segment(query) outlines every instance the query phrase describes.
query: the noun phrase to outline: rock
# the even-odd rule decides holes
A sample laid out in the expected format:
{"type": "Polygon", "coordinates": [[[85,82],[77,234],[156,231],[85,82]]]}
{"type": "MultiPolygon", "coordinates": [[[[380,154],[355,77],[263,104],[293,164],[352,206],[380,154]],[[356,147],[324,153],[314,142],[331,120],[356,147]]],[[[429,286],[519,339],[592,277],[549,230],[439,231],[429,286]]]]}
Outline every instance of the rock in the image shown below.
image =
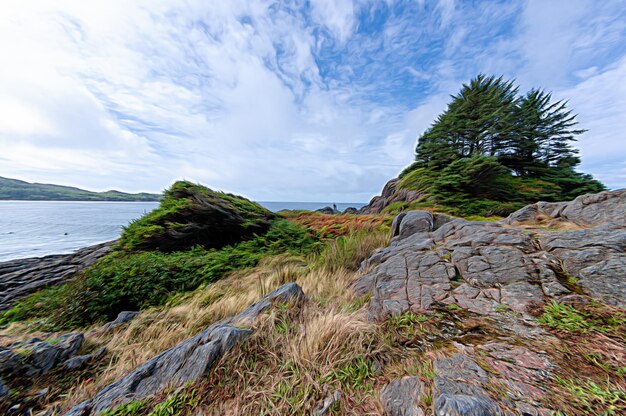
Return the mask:
{"type": "Polygon", "coordinates": [[[358,212],[358,210],[354,207],[347,207],[343,212],[343,214],[357,214],[358,212]]]}
{"type": "Polygon", "coordinates": [[[488,396],[482,386],[488,381],[487,373],[477,365],[475,361],[465,354],[456,354],[451,357],[435,360],[434,368],[438,375],[434,380],[434,409],[436,415],[457,416],[502,416],[502,411],[496,402],[488,396]]]}
{"type": "Polygon", "coordinates": [[[383,388],[380,394],[380,399],[386,415],[393,416],[423,416],[424,412],[419,406],[424,389],[418,377],[405,376],[399,379],[393,380],[383,388]]]}
{"type": "Polygon", "coordinates": [[[92,358],[91,353],[86,355],[76,356],[65,361],[63,364],[64,369],[69,370],[75,370],[83,368],[92,358]]]}
{"type": "Polygon", "coordinates": [[[320,408],[315,410],[315,416],[321,416],[326,415],[333,407],[336,403],[340,401],[342,395],[339,390],[335,390],[333,394],[325,398],[320,408]]]}
{"type": "MultiPolygon", "coordinates": [[[[476,313],[487,315],[495,315],[500,305],[517,312],[526,313],[532,305],[545,303],[546,299],[556,299],[569,293],[570,280],[561,276],[566,273],[577,280],[577,286],[589,296],[617,306],[626,307],[626,282],[623,278],[626,273],[626,226],[618,226],[615,204],[623,202],[622,213],[626,211],[626,199],[617,194],[605,193],[597,197],[587,196],[567,205],[569,215],[584,201],[610,205],[610,223],[600,224],[594,228],[568,232],[542,230],[538,233],[500,223],[469,221],[431,214],[423,211],[415,211],[399,214],[391,225],[395,236],[388,247],[376,251],[362,264],[359,278],[351,285],[359,295],[371,294],[370,315],[376,319],[388,314],[398,314],[408,310],[430,309],[436,305],[455,304],[476,313]]],[[[599,210],[587,204],[576,218],[605,218],[598,214],[599,210]]]]}
{"type": "Polygon", "coordinates": [[[423,211],[408,211],[401,219],[401,221],[398,227],[398,236],[401,238],[405,238],[418,232],[429,232],[434,230],[434,218],[431,212],[423,211]]]}
{"type": "Polygon", "coordinates": [[[421,197],[423,194],[417,191],[409,190],[396,187],[401,180],[398,178],[394,178],[385,184],[380,196],[376,196],[371,200],[369,204],[358,210],[358,213],[363,214],[377,214],[382,212],[386,207],[395,202],[401,201],[409,203],[421,197]]]}
{"type": "Polygon", "coordinates": [[[339,213],[338,211],[329,206],[327,206],[316,210],[316,212],[319,212],[325,214],[335,214],[339,213]]]}
{"type": "Polygon", "coordinates": [[[0,379],[0,398],[7,396],[9,394],[9,390],[4,383],[2,379],[0,379]]]}
{"type": "Polygon", "coordinates": [[[94,415],[104,410],[132,400],[140,400],[156,393],[167,387],[181,386],[206,375],[220,358],[239,342],[247,338],[252,334],[252,330],[236,327],[243,323],[250,322],[277,302],[283,303],[301,300],[305,297],[301,289],[296,283],[290,283],[280,287],[267,295],[235,317],[229,318],[211,325],[207,329],[154,357],[126,376],[109,385],[97,393],[94,398],[80,404],[69,411],[66,415],[94,415]]]}
{"type": "Polygon", "coordinates": [[[102,331],[109,331],[114,329],[130,321],[136,317],[140,313],[136,311],[121,311],[116,318],[116,319],[103,325],[100,329],[102,331]]]}
{"type": "Polygon", "coordinates": [[[13,343],[8,347],[0,347],[0,374],[5,375],[15,375],[31,377],[43,374],[75,354],[83,343],[84,337],[82,333],[69,333],[56,338],[54,343],[44,341],[34,338],[26,341],[13,343]]]}
{"type": "Polygon", "coordinates": [[[0,263],[0,310],[8,309],[18,300],[45,287],[62,284],[81,271],[93,265],[97,260],[110,252],[115,241],[99,244],[81,249],[72,254],[47,256],[39,258],[32,258],[12,260],[0,263]]]}
{"type": "Polygon", "coordinates": [[[504,221],[507,224],[541,223],[549,220],[566,221],[585,226],[596,226],[602,224],[611,224],[621,227],[626,226],[626,216],[623,209],[626,205],[626,189],[612,191],[606,191],[594,194],[581,195],[572,201],[554,203],[540,202],[525,207],[509,215],[504,221]]]}

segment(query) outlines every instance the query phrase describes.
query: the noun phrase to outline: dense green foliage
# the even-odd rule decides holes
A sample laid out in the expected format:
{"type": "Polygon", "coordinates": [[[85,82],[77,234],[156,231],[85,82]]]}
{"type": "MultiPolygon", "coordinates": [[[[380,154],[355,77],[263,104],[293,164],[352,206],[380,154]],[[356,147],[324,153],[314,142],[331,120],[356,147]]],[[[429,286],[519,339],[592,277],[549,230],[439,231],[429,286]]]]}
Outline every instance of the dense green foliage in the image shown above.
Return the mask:
{"type": "Polygon", "coordinates": [[[145,193],[131,194],[121,192],[113,190],[104,192],[92,192],[72,187],[56,185],[34,183],[30,183],[14,179],[0,177],[0,200],[52,200],[75,201],[158,201],[162,195],[145,193]]]}
{"type": "Polygon", "coordinates": [[[118,244],[126,250],[157,249],[164,251],[177,251],[198,245],[208,248],[219,248],[264,232],[268,229],[274,214],[256,203],[241,197],[211,190],[203,186],[185,181],[180,181],[175,183],[166,191],[158,209],[156,209],[133,222],[125,229],[118,244]]]}
{"type": "Polygon", "coordinates": [[[187,182],[176,182],[166,191],[159,207],[131,224],[126,228],[113,252],[102,258],[78,277],[64,285],[45,289],[19,301],[0,318],[0,324],[36,318],[46,326],[56,329],[77,327],[112,319],[122,310],[135,310],[164,304],[172,294],[193,290],[200,286],[214,281],[231,271],[255,266],[264,256],[288,253],[298,255],[310,253],[317,245],[307,230],[285,219],[280,219],[256,203],[237,196],[213,191],[205,187],[187,182]]]}
{"type": "Polygon", "coordinates": [[[264,256],[286,253],[306,254],[317,246],[306,230],[286,220],[276,220],[266,233],[236,244],[219,249],[206,249],[198,246],[188,250],[169,253],[157,251],[131,252],[117,251],[103,258],[80,277],[62,286],[52,287],[36,293],[22,300],[4,314],[0,323],[6,323],[36,318],[45,320],[47,326],[57,329],[80,327],[95,322],[113,319],[122,310],[135,310],[164,304],[172,294],[191,290],[220,278],[227,272],[255,266],[264,256]]]}
{"type": "Polygon", "coordinates": [[[574,168],[581,163],[572,142],[585,131],[577,127],[576,117],[563,101],[552,102],[551,94],[534,89],[522,96],[518,96],[518,88],[512,82],[491,76],[479,75],[454,96],[446,109],[420,138],[416,150],[416,161],[401,173],[399,187],[427,193],[438,203],[455,207],[457,213],[486,215],[507,213],[526,204],[542,200],[550,201],[571,199],[580,194],[601,191],[605,187],[589,175],[579,173],[574,168]]]}

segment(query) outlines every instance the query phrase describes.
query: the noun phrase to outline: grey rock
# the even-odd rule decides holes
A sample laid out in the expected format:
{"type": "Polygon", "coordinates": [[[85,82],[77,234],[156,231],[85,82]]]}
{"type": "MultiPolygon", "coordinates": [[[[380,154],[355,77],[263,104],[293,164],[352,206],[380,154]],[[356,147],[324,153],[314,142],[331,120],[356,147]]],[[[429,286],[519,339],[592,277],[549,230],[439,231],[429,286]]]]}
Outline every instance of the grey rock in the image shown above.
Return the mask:
{"type": "Polygon", "coordinates": [[[92,358],[91,353],[86,355],[76,356],[65,361],[63,364],[64,369],[69,370],[75,370],[83,368],[92,358]]]}
{"type": "Polygon", "coordinates": [[[580,225],[595,226],[602,224],[613,224],[622,227],[626,226],[626,217],[624,208],[626,204],[626,189],[607,191],[594,194],[581,195],[572,201],[554,203],[540,202],[525,207],[509,215],[503,222],[510,224],[518,224],[540,222],[548,220],[559,220],[572,222],[580,225]]]}
{"type": "Polygon", "coordinates": [[[319,212],[325,214],[335,214],[339,213],[338,211],[329,206],[327,206],[316,210],[316,212],[319,212]]]}
{"type": "Polygon", "coordinates": [[[358,212],[358,210],[354,207],[347,207],[343,212],[343,214],[357,214],[358,212]]]}
{"type": "Polygon", "coordinates": [[[398,215],[392,226],[394,235],[389,246],[378,250],[362,263],[359,278],[351,285],[358,294],[371,294],[369,311],[372,318],[378,319],[387,314],[398,314],[408,310],[429,309],[438,304],[456,304],[475,313],[493,315],[501,304],[514,311],[524,313],[534,304],[542,304],[550,298],[557,299],[571,292],[570,280],[562,275],[567,274],[577,279],[577,286],[589,296],[617,306],[626,307],[626,226],[618,225],[626,212],[626,195],[623,190],[578,198],[571,203],[553,204],[539,203],[518,215],[539,210],[558,216],[566,212],[570,219],[579,211],[577,221],[610,221],[591,228],[571,232],[551,231],[530,231],[524,228],[514,228],[505,222],[497,223],[470,221],[445,217],[437,225],[439,215],[432,216],[420,210],[398,215]],[[606,216],[599,214],[606,206],[610,215],[606,216]],[[622,215],[616,214],[620,203],[622,215]]]}
{"type": "Polygon", "coordinates": [[[416,191],[398,188],[397,186],[400,180],[399,178],[394,178],[386,183],[382,191],[380,196],[373,197],[369,204],[361,208],[358,212],[362,214],[377,214],[382,212],[386,207],[395,202],[401,201],[409,203],[421,197],[423,193],[416,191]]]}
{"type": "Polygon", "coordinates": [[[219,359],[237,343],[249,337],[253,332],[248,329],[242,329],[236,326],[242,323],[250,322],[278,301],[282,303],[298,301],[304,298],[302,290],[296,283],[289,283],[268,294],[238,315],[216,323],[194,336],[154,357],[126,376],[109,385],[96,394],[94,398],[80,404],[69,411],[66,415],[85,415],[96,414],[104,410],[132,400],[139,400],[154,394],[169,386],[180,386],[206,375],[219,359]]]}
{"type": "Polygon", "coordinates": [[[340,401],[342,396],[341,391],[335,390],[333,394],[325,398],[320,408],[315,410],[315,416],[322,416],[328,413],[332,409],[335,404],[340,401]]]}
{"type": "Polygon", "coordinates": [[[418,377],[405,376],[399,379],[393,380],[384,387],[380,394],[380,399],[387,416],[423,416],[424,412],[419,406],[424,388],[418,377]]]}
{"type": "Polygon", "coordinates": [[[136,311],[121,311],[116,318],[116,319],[103,325],[101,329],[103,331],[107,331],[112,330],[130,321],[136,317],[140,313],[136,311]]]}
{"type": "Polygon", "coordinates": [[[409,211],[402,217],[399,225],[398,234],[400,238],[404,238],[419,232],[429,232],[433,230],[435,221],[432,213],[425,211],[409,211]]]}
{"type": "Polygon", "coordinates": [[[456,354],[451,357],[435,360],[434,368],[438,375],[434,380],[434,409],[436,415],[465,416],[499,416],[503,413],[497,403],[487,395],[482,386],[488,381],[487,373],[469,356],[462,354],[456,354]]]}
{"type": "Polygon", "coordinates": [[[34,338],[26,341],[13,343],[10,347],[0,347],[0,374],[5,375],[17,375],[30,377],[39,375],[45,373],[60,363],[65,361],[70,357],[76,353],[84,341],[84,337],[82,333],[69,333],[59,337],[54,344],[34,338]]]}
{"type": "Polygon", "coordinates": [[[0,379],[0,398],[1,398],[8,395],[9,394],[9,390],[4,383],[2,379],[0,379]]]}
{"type": "Polygon", "coordinates": [[[0,310],[8,309],[18,300],[45,287],[62,284],[81,271],[91,266],[100,258],[109,253],[115,241],[111,241],[81,249],[72,254],[47,256],[39,258],[32,258],[13,260],[0,263],[0,310]]]}

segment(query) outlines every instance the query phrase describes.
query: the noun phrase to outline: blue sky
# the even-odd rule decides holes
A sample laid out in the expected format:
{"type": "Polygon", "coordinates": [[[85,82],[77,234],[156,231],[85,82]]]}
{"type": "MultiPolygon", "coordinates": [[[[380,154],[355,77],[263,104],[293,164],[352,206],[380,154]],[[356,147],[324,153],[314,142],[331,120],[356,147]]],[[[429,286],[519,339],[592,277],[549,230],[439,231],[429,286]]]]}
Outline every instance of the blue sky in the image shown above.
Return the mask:
{"type": "Polygon", "coordinates": [[[623,1],[343,1],[276,2],[254,1],[38,1],[3,1],[0,17],[0,176],[71,185],[97,190],[158,191],[181,177],[259,200],[325,201],[348,202],[366,201],[412,160],[416,140],[462,84],[480,72],[516,79],[523,91],[537,86],[553,92],[555,98],[567,99],[587,132],[579,141],[584,169],[614,188],[626,187],[626,8],[623,1]]]}

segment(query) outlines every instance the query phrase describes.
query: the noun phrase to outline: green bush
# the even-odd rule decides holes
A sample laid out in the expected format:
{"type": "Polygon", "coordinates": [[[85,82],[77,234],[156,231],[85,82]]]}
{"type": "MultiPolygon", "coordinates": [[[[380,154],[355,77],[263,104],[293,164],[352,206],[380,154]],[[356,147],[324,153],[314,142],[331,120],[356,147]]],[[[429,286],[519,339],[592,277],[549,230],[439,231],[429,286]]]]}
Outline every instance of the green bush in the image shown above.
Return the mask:
{"type": "Polygon", "coordinates": [[[208,248],[218,248],[235,243],[266,231],[275,215],[256,203],[234,195],[214,191],[201,185],[179,180],[166,190],[158,208],[129,224],[121,235],[118,246],[127,251],[158,249],[167,252],[186,249],[198,245],[208,248]]]}
{"type": "Polygon", "coordinates": [[[36,318],[45,320],[48,327],[62,329],[84,326],[95,322],[113,319],[122,310],[134,310],[164,304],[172,294],[196,289],[199,285],[212,282],[231,271],[255,266],[265,256],[284,253],[305,254],[315,249],[316,244],[307,231],[286,220],[276,220],[266,233],[249,240],[217,250],[197,247],[184,251],[169,253],[154,251],[133,253],[115,252],[103,258],[81,276],[65,285],[46,289],[23,299],[2,315],[0,322],[6,324],[10,322],[36,318]]]}

